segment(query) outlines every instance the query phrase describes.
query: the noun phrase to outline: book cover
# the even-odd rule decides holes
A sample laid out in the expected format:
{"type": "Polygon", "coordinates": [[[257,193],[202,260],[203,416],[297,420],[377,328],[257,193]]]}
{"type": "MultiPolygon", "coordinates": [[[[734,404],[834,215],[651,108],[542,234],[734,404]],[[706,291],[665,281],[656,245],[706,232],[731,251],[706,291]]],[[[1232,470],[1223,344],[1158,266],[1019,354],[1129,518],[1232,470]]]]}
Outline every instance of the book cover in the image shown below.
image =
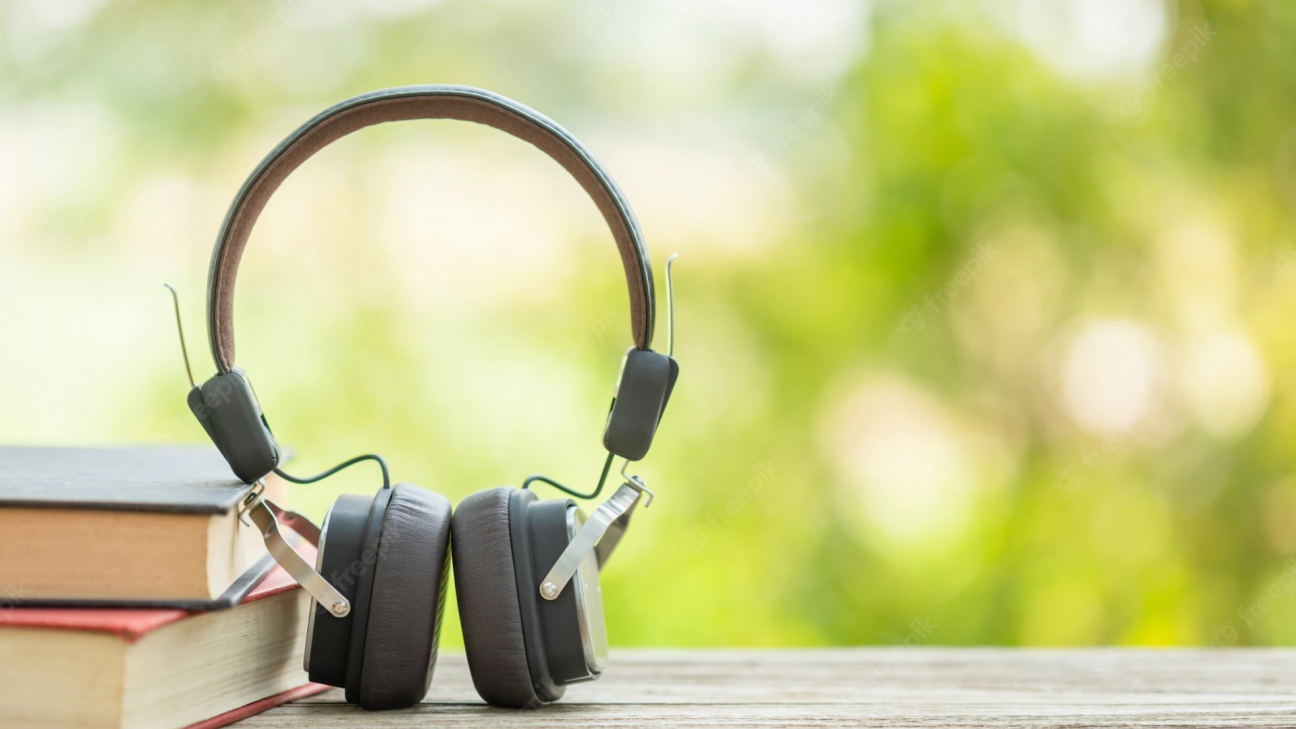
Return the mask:
{"type": "MultiPolygon", "coordinates": [[[[0,695],[11,712],[10,720],[21,726],[72,723],[87,726],[124,727],[195,727],[213,729],[329,688],[308,682],[300,664],[308,595],[278,566],[233,610],[219,613],[165,609],[13,607],[0,604],[0,651],[17,660],[26,655],[40,659],[0,668],[20,672],[0,681],[0,695]],[[261,658],[236,669],[230,661],[253,653],[253,647],[263,650],[261,658]],[[103,658],[102,638],[122,647],[103,658]],[[211,717],[196,720],[201,707],[216,707],[211,717]],[[66,709],[67,701],[82,704],[73,710],[66,709]]],[[[312,549],[306,545],[303,556],[313,558],[312,549]]]]}
{"type": "MultiPolygon", "coordinates": [[[[10,537],[0,542],[0,599],[19,600],[23,605],[168,607],[193,610],[227,608],[239,603],[273,566],[254,528],[238,523],[236,507],[252,487],[237,480],[217,450],[211,446],[163,445],[86,448],[0,446],[0,532],[10,537]],[[95,539],[97,550],[79,550],[81,537],[95,539]]],[[[270,489],[281,492],[285,486],[274,476],[266,480],[270,489]]]]}

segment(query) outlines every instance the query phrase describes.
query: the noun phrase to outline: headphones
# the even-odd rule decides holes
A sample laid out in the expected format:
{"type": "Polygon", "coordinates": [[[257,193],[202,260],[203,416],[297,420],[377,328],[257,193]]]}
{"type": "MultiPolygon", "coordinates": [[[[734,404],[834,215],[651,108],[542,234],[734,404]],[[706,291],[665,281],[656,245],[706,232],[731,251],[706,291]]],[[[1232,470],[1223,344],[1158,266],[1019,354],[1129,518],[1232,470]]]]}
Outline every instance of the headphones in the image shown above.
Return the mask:
{"type": "Polygon", "coordinates": [[[271,556],[313,597],[303,663],[311,681],[344,688],[347,700],[370,709],[408,707],[424,698],[432,677],[452,561],[467,657],[475,688],[486,702],[504,707],[537,707],[561,698],[567,684],[598,678],[608,663],[599,573],[623,535],[638,502],[650,503],[653,496],[639,477],[628,475],[613,496],[588,515],[570,498],[539,500],[529,485],[544,482],[578,498],[598,498],[615,457],[637,462],[647,454],[680,370],[673,356],[652,351],[655,302],[651,265],[638,224],[627,200],[601,165],[570,133],[544,116],[503,96],[466,86],[428,85],[392,88],[356,96],[325,110],[285,138],[257,167],[238,192],[223,222],[212,259],[208,284],[208,332],[217,375],[188,392],[189,407],[240,480],[254,485],[240,505],[240,517],[260,530],[271,556]],[[233,301],[238,265],[254,224],[273,193],[294,169],[330,143],[365,126],[408,119],[455,119],[488,125],[531,143],[563,166],[588,193],[609,225],[620,253],[628,284],[634,344],[624,356],[602,438],[608,454],[598,486],[590,494],[580,494],[544,476],[530,476],[520,489],[505,486],[472,494],[454,510],[446,497],[405,482],[391,487],[386,463],[377,455],[361,455],[309,479],[290,476],[279,468],[282,453],[245,371],[235,365],[233,301]],[[273,472],[294,483],[313,483],[366,459],[382,468],[383,485],[373,498],[344,494],[333,503],[321,527],[265,498],[263,478],[273,472]],[[313,567],[293,547],[280,528],[287,527],[318,548],[313,567]]]}

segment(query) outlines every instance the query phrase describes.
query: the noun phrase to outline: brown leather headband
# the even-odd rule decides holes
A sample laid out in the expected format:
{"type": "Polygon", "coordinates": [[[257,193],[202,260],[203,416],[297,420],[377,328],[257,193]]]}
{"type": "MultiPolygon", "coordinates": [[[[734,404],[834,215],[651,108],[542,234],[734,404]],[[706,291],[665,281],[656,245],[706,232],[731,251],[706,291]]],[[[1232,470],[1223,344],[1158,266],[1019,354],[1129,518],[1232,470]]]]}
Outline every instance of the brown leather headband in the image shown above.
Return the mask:
{"type": "Polygon", "coordinates": [[[385,122],[415,119],[455,119],[488,125],[531,143],[563,166],[592,198],[610,228],[621,255],[629,291],[633,339],[640,349],[650,348],[654,326],[655,302],[651,266],[635,216],[615,182],[591,155],[569,132],[539,113],[505,97],[484,90],[460,86],[430,85],[391,88],[353,97],[326,110],[293,132],[262,161],[239,191],[224,220],[211,263],[208,287],[208,329],[213,356],[220,372],[228,372],[234,365],[233,301],[238,266],[254,224],[273,193],[292,171],[329,143],[365,127],[385,122]]]}

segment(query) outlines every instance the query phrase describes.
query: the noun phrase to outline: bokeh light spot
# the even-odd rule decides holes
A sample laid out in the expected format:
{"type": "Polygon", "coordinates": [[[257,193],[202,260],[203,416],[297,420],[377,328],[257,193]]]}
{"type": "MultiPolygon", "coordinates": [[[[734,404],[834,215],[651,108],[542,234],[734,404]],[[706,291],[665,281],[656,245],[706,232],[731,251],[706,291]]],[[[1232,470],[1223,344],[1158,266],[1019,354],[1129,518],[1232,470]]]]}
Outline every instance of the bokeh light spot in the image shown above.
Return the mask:
{"type": "Polygon", "coordinates": [[[1164,359],[1160,343],[1144,324],[1133,320],[1112,319],[1094,321],[1084,326],[1072,339],[1065,354],[1062,376],[1063,405],[1073,421],[1088,432],[1101,435],[1110,435],[1132,429],[1145,419],[1155,404],[1164,376],[1164,359]]]}

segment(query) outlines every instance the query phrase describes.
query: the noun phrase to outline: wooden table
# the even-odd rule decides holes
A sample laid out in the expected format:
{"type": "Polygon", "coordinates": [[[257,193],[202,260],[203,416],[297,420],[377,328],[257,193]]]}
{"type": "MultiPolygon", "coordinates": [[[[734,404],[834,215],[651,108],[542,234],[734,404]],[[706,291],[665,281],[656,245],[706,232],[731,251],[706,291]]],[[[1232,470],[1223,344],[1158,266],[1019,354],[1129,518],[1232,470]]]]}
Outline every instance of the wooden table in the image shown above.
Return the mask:
{"type": "Polygon", "coordinates": [[[1015,726],[1241,726],[1296,727],[1296,649],[1089,649],[1043,650],[1013,649],[870,648],[814,650],[614,650],[610,668],[599,682],[569,687],[565,700],[538,711],[500,710],[483,705],[473,690],[462,653],[441,657],[431,691],[425,702],[412,710],[374,713],[347,706],[336,690],[247,719],[238,727],[449,727],[488,724],[577,727],[618,725],[683,726],[1015,726]]]}

